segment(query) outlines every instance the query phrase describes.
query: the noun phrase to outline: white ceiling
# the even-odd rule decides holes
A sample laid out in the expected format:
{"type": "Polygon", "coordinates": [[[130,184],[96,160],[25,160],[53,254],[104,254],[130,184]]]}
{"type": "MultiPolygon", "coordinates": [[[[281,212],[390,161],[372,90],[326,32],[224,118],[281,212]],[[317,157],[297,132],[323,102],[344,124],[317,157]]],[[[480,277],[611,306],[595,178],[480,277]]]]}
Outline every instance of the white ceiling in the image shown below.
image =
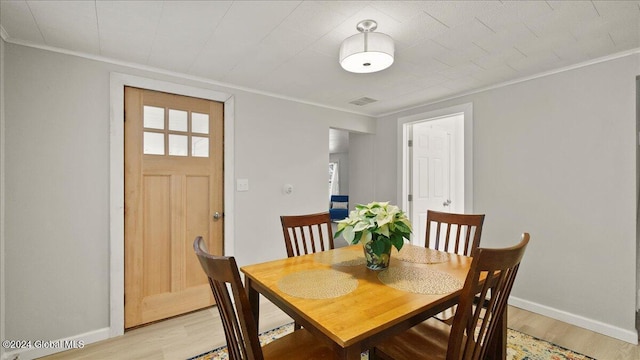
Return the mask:
{"type": "Polygon", "coordinates": [[[529,77],[607,56],[638,50],[640,46],[640,1],[106,1],[50,1],[0,0],[0,31],[7,42],[76,52],[94,57],[128,62],[202,78],[217,82],[358,113],[376,116],[499,84],[529,77]],[[337,61],[342,39],[357,33],[356,24],[365,18],[378,21],[378,31],[388,34],[396,41],[396,59],[391,68],[374,74],[354,74],[343,71],[337,61]],[[363,106],[348,103],[362,97],[369,97],[379,101],[363,106]]]}

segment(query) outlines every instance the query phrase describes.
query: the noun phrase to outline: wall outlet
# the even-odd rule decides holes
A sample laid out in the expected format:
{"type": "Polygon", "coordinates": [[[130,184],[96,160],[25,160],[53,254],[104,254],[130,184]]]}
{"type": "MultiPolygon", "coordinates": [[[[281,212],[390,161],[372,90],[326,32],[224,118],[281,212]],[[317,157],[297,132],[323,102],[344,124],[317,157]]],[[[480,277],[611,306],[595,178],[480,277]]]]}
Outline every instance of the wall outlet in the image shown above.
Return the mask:
{"type": "Polygon", "coordinates": [[[247,191],[249,190],[249,186],[248,179],[237,179],[236,191],[241,192],[247,191]]]}

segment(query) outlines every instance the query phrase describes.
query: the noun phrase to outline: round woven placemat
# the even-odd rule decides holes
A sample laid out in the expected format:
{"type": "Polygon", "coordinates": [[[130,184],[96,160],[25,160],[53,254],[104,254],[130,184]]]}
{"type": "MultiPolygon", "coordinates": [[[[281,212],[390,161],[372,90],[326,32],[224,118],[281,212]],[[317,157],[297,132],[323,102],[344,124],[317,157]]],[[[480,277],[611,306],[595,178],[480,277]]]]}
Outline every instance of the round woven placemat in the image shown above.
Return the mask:
{"type": "Polygon", "coordinates": [[[392,255],[398,259],[403,261],[415,263],[429,264],[440,263],[446,262],[450,260],[450,256],[448,253],[426,248],[408,244],[407,244],[402,247],[400,251],[392,255]]]}
{"type": "Polygon", "coordinates": [[[366,262],[364,255],[362,251],[358,252],[354,251],[347,251],[339,252],[332,251],[328,252],[321,252],[315,253],[314,257],[316,261],[325,264],[335,266],[355,266],[364,265],[366,262]]]}
{"type": "Polygon", "coordinates": [[[379,280],[386,285],[400,290],[414,293],[431,295],[446,294],[462,289],[463,283],[450,275],[437,270],[413,267],[391,267],[378,274],[379,280]]]}
{"type": "Polygon", "coordinates": [[[283,292],[291,296],[309,299],[325,299],[334,298],[345,295],[355,290],[358,285],[358,280],[351,275],[339,271],[328,269],[310,270],[297,272],[286,276],[280,279],[277,284],[278,288],[283,292]]]}

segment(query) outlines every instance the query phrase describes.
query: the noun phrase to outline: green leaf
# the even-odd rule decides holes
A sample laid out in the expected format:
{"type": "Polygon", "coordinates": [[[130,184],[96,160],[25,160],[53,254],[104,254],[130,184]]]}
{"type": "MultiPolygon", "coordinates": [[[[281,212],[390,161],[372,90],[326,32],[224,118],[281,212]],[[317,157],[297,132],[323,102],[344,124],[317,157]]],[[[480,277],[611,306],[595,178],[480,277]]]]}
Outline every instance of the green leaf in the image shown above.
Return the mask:
{"type": "Polygon", "coordinates": [[[403,246],[404,244],[404,240],[403,236],[394,234],[390,239],[391,244],[399,251],[403,246]]]}
{"type": "Polygon", "coordinates": [[[390,249],[390,242],[388,238],[384,238],[384,237],[380,238],[380,236],[377,240],[373,241],[371,247],[374,253],[379,256],[384,253],[390,249]]]}
{"type": "Polygon", "coordinates": [[[410,230],[412,229],[403,222],[399,222],[395,223],[395,225],[398,230],[399,231],[405,234],[410,234],[412,230],[410,230]]]}
{"type": "Polygon", "coordinates": [[[407,229],[408,233],[412,231],[412,227],[410,222],[408,219],[404,218],[402,219],[401,219],[397,222],[396,223],[397,226],[400,226],[407,229]]]}

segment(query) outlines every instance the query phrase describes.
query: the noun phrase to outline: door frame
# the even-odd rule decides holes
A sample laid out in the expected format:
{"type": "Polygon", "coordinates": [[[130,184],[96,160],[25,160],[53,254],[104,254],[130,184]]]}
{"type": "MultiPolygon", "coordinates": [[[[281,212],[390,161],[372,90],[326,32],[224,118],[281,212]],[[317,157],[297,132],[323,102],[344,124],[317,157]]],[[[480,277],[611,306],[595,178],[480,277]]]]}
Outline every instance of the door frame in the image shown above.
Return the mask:
{"type": "Polygon", "coordinates": [[[402,209],[409,209],[408,196],[410,190],[409,167],[410,155],[407,150],[407,144],[409,137],[408,129],[411,124],[416,122],[433,120],[461,113],[464,115],[464,134],[463,132],[464,143],[464,213],[473,213],[473,122],[473,108],[472,103],[458,105],[398,118],[397,123],[397,199],[402,209]]]}
{"type": "Polygon", "coordinates": [[[234,247],[234,201],[233,190],[234,168],[233,158],[234,140],[234,96],[228,93],[125,74],[113,72],[110,75],[110,223],[109,227],[110,233],[110,301],[109,338],[124,334],[124,87],[128,86],[206,99],[224,103],[224,214],[225,218],[224,239],[224,251],[226,256],[232,256],[234,247]]]}

